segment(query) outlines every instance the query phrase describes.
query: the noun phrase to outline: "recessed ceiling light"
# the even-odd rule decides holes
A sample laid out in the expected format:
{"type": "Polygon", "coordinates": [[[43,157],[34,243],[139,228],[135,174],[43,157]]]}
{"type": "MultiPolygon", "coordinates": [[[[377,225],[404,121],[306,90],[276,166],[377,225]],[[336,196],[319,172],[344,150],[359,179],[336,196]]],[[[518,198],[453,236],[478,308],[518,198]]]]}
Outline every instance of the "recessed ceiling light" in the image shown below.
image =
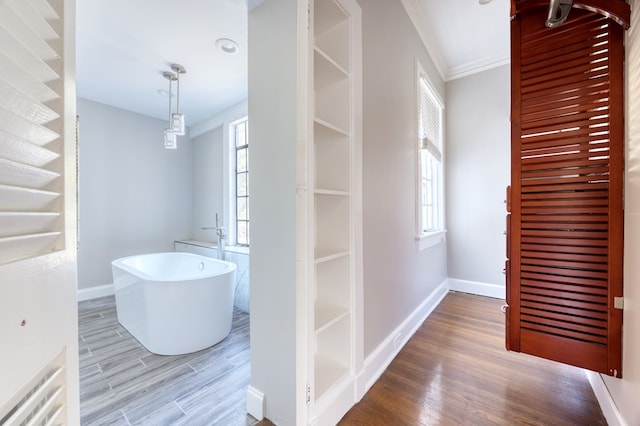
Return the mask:
{"type": "Polygon", "coordinates": [[[490,3],[493,0],[479,0],[479,4],[481,5],[485,5],[490,3]]]}
{"type": "Polygon", "coordinates": [[[219,38],[215,43],[216,47],[218,47],[222,52],[226,54],[233,55],[238,53],[239,47],[237,43],[233,40],[226,38],[219,38]]]}

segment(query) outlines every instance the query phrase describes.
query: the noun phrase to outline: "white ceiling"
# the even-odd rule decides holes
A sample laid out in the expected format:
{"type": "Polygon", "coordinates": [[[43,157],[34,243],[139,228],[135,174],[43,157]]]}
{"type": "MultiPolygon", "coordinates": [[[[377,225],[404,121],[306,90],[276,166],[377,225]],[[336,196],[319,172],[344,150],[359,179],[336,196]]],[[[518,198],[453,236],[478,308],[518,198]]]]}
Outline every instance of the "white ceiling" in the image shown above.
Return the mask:
{"type": "Polygon", "coordinates": [[[183,65],[187,71],[180,79],[181,110],[185,115],[188,126],[192,126],[247,98],[247,11],[245,0],[192,0],[186,1],[166,0],[77,0],[77,96],[158,118],[168,118],[168,98],[160,95],[157,90],[168,90],[168,81],[162,75],[174,62],[183,65]],[[241,47],[236,55],[226,55],[215,47],[215,41],[220,38],[234,39],[241,47]]]}
{"type": "MultiPolygon", "coordinates": [[[[80,97],[158,118],[168,117],[168,99],[157,92],[168,89],[168,81],[161,75],[174,63],[182,64],[188,72],[181,77],[181,112],[185,113],[188,127],[195,125],[247,98],[247,0],[190,0],[184,3],[173,0],[77,0],[77,90],[80,97]],[[239,53],[232,56],[224,54],[215,48],[215,41],[222,37],[234,39],[240,46],[239,53]]],[[[509,0],[494,0],[486,5],[479,5],[478,0],[400,0],[407,9],[443,78],[448,80],[509,62],[509,0]]],[[[250,9],[264,0],[249,0],[250,9]]]]}
{"type": "Polygon", "coordinates": [[[402,0],[443,78],[450,80],[508,63],[510,56],[510,0],[492,0],[489,4],[481,5],[478,0],[402,0]]]}

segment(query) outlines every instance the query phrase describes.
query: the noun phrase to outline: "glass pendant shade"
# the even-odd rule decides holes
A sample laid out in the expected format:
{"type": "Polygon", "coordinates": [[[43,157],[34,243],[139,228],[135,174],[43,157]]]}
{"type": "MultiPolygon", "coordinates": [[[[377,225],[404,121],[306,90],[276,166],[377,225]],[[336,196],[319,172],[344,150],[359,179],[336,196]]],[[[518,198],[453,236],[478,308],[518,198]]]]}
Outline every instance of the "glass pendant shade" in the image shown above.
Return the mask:
{"type": "Polygon", "coordinates": [[[169,88],[168,92],[169,102],[169,119],[168,128],[163,129],[164,137],[164,148],[169,149],[177,149],[177,135],[185,135],[185,118],[184,114],[180,113],[180,75],[186,73],[186,69],[182,65],[176,64],[171,64],[171,71],[166,71],[161,75],[169,81],[169,88]],[[172,84],[175,80],[177,88],[175,97],[176,99],[176,113],[173,112],[173,97],[172,84]]]}
{"type": "Polygon", "coordinates": [[[164,129],[164,148],[169,149],[177,149],[177,146],[176,133],[174,132],[170,129],[164,129]]]}
{"type": "Polygon", "coordinates": [[[184,114],[180,113],[171,113],[171,120],[170,125],[171,131],[178,135],[185,135],[185,118],[184,114]]]}

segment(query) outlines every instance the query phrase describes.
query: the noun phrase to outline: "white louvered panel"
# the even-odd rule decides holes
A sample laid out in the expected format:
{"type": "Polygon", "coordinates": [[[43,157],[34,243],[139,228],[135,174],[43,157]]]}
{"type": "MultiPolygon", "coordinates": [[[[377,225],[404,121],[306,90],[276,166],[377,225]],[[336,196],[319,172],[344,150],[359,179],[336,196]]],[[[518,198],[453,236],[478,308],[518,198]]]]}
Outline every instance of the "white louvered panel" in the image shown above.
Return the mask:
{"type": "Polygon", "coordinates": [[[58,79],[59,75],[41,58],[37,56],[27,49],[11,34],[7,30],[0,26],[0,51],[4,53],[8,58],[26,71],[38,80],[46,82],[52,81],[58,79]]]}
{"type": "Polygon", "coordinates": [[[21,187],[0,185],[0,200],[2,200],[1,206],[4,211],[42,211],[50,207],[56,200],[60,198],[60,194],[56,192],[46,191],[21,187]]]}
{"type": "Polygon", "coordinates": [[[0,131],[0,151],[5,159],[14,161],[37,167],[44,167],[59,157],[59,154],[43,147],[26,142],[0,131]]]}
{"type": "Polygon", "coordinates": [[[25,94],[41,103],[45,103],[51,101],[60,97],[57,93],[43,82],[35,78],[24,70],[2,53],[0,47],[0,68],[2,71],[1,76],[7,84],[11,85],[25,94]]]}
{"type": "Polygon", "coordinates": [[[53,212],[0,212],[0,238],[34,234],[40,233],[44,230],[55,228],[55,223],[58,219],[61,213],[53,212]]]}
{"type": "Polygon", "coordinates": [[[60,139],[62,108],[64,104],[56,88],[60,88],[61,77],[55,70],[62,69],[59,55],[61,23],[55,10],[47,0],[1,0],[0,5],[0,196],[0,264],[57,250],[64,225],[62,218],[62,195],[51,190],[60,188],[59,179],[63,164],[59,159],[63,144],[54,142],[60,139]]]}
{"type": "Polygon", "coordinates": [[[64,368],[61,364],[62,356],[58,356],[56,360],[41,371],[40,376],[35,378],[30,388],[28,387],[25,395],[16,406],[12,408],[4,418],[0,419],[0,423],[4,426],[41,426],[59,424],[64,424],[64,410],[66,405],[64,368]]]}
{"type": "Polygon", "coordinates": [[[52,6],[45,0],[27,0],[28,3],[45,19],[49,21],[54,20],[58,20],[59,16],[52,6]]]}
{"type": "Polygon", "coordinates": [[[58,138],[59,134],[46,127],[30,121],[22,117],[16,113],[0,105],[0,130],[35,144],[42,146],[58,138]]]}
{"type": "Polygon", "coordinates": [[[36,100],[31,98],[20,91],[0,78],[0,105],[6,108],[10,108],[23,118],[35,123],[43,125],[48,123],[59,117],[59,114],[49,108],[36,100]]]}
{"type": "MultiPolygon", "coordinates": [[[[56,172],[27,165],[13,161],[7,160],[0,158],[0,184],[14,186],[18,186],[35,189],[45,189],[61,175],[56,172]]],[[[0,206],[4,203],[0,200],[0,206]]],[[[4,210],[2,206],[0,210],[4,210]]]]}
{"type": "MultiPolygon", "coordinates": [[[[44,40],[49,40],[60,39],[59,35],[50,25],[42,14],[34,8],[30,1],[20,0],[5,0],[6,2],[21,18],[25,22],[38,34],[38,36],[44,40]]],[[[55,14],[55,13],[50,9],[55,14]]]]}
{"type": "MultiPolygon", "coordinates": [[[[17,14],[13,9],[9,0],[5,0],[0,6],[0,26],[16,37],[20,39],[26,48],[31,51],[40,58],[46,61],[57,58],[58,54],[34,29],[17,14]]],[[[57,38],[54,32],[52,39],[57,38]]]]}

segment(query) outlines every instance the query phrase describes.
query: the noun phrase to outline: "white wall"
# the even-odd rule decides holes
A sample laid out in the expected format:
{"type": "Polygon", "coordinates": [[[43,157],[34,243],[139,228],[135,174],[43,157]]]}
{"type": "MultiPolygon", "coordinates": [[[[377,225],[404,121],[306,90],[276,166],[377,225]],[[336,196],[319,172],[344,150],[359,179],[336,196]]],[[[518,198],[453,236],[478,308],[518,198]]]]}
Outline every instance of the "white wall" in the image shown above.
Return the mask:
{"type": "Polygon", "coordinates": [[[640,4],[637,0],[632,2],[632,24],[627,33],[627,91],[626,95],[627,107],[626,117],[627,127],[627,139],[625,197],[625,255],[623,334],[623,379],[617,379],[603,375],[604,381],[623,420],[629,426],[640,425],[640,407],[638,400],[640,393],[640,264],[637,259],[640,248],[640,179],[640,12],[636,9],[640,4]]]}
{"type": "MultiPolygon", "coordinates": [[[[299,137],[297,124],[298,88],[298,42],[304,47],[304,42],[298,40],[298,2],[289,0],[268,0],[249,13],[249,125],[251,149],[251,254],[250,259],[251,281],[251,387],[266,395],[266,410],[263,414],[278,425],[303,424],[304,418],[296,407],[304,397],[304,377],[296,377],[297,361],[305,356],[298,354],[297,327],[306,328],[306,316],[299,317],[295,307],[300,305],[297,299],[303,291],[296,291],[296,211],[297,144],[299,137]]],[[[306,6],[299,11],[306,13],[306,6]]]]}
{"type": "Polygon", "coordinates": [[[173,251],[173,241],[190,237],[192,214],[192,156],[191,143],[187,136],[179,137],[177,150],[163,149],[162,129],[166,126],[166,122],[79,98],[77,106],[80,123],[79,154],[79,221],[78,288],[83,289],[112,283],[110,262],[118,257],[145,252],[173,251]]]}
{"type": "Polygon", "coordinates": [[[245,100],[191,128],[190,133],[193,143],[193,210],[192,239],[211,242],[218,241],[214,230],[202,230],[203,227],[215,227],[215,214],[218,213],[221,226],[225,226],[227,231],[227,244],[235,242],[234,228],[232,222],[232,204],[235,200],[231,198],[229,176],[229,172],[235,166],[230,163],[232,156],[229,151],[229,124],[247,116],[249,103],[245,100]]]}
{"type": "Polygon", "coordinates": [[[401,2],[384,0],[359,0],[363,15],[363,180],[364,298],[364,357],[369,356],[447,277],[445,243],[420,252],[416,240],[416,181],[417,171],[416,58],[420,61],[438,92],[444,98],[444,84],[425,49],[401,2]]]}
{"type": "Polygon", "coordinates": [[[446,101],[446,153],[448,270],[449,278],[496,286],[505,287],[505,277],[502,273],[506,257],[505,238],[503,233],[506,229],[506,188],[510,181],[510,66],[507,65],[448,82],[446,101]]]}
{"type": "MultiPolygon", "coordinates": [[[[296,124],[307,112],[296,108],[301,104],[298,87],[307,83],[298,77],[305,74],[304,63],[298,63],[298,46],[305,48],[307,40],[299,38],[297,22],[304,22],[306,4],[299,9],[290,0],[270,0],[252,11],[249,16],[250,69],[249,78],[249,123],[252,147],[251,182],[252,199],[251,304],[252,388],[265,394],[267,417],[278,424],[301,424],[306,420],[296,406],[304,406],[304,376],[296,375],[307,362],[304,339],[295,340],[306,333],[306,313],[295,308],[307,304],[304,288],[296,286],[296,243],[298,239],[296,213],[301,208],[296,202],[297,142],[307,140],[296,124]]],[[[401,3],[384,0],[359,1],[363,11],[363,84],[364,286],[364,356],[371,355],[434,291],[446,278],[446,248],[443,243],[420,253],[416,240],[416,143],[417,139],[416,106],[416,55],[430,75],[438,91],[444,98],[444,83],[437,73],[401,3]]]]}

